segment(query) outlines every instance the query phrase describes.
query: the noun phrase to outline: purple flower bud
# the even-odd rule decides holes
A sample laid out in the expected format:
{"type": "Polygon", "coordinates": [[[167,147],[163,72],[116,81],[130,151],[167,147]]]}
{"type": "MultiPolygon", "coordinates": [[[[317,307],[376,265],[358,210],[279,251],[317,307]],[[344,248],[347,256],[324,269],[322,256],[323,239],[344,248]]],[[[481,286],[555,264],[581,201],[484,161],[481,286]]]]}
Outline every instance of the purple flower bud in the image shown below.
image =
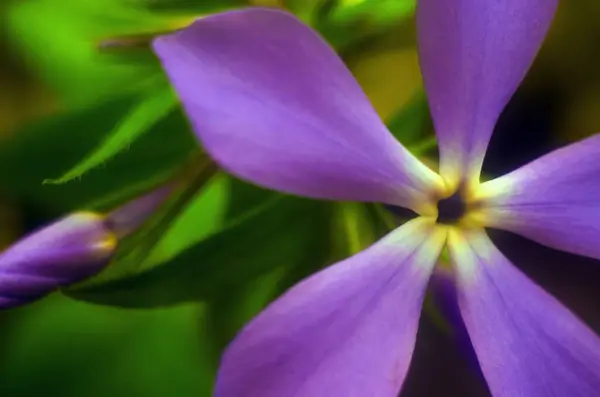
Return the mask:
{"type": "Polygon", "coordinates": [[[108,228],[112,230],[115,235],[119,238],[125,237],[133,232],[137,229],[170,197],[177,185],[175,184],[168,184],[119,207],[107,215],[105,222],[108,228]]]}
{"type": "Polygon", "coordinates": [[[123,205],[106,216],[91,212],[77,212],[55,222],[23,238],[0,255],[0,309],[12,307],[28,303],[41,297],[61,287],[79,282],[98,273],[109,263],[117,247],[118,240],[137,230],[165,201],[172,193],[175,185],[168,184],[123,205]]]}
{"type": "Polygon", "coordinates": [[[57,221],[20,240],[0,255],[0,308],[6,308],[24,304],[41,297],[59,287],[74,283],[96,274],[108,263],[117,246],[116,236],[107,228],[103,216],[90,212],[78,212],[57,221]]]}

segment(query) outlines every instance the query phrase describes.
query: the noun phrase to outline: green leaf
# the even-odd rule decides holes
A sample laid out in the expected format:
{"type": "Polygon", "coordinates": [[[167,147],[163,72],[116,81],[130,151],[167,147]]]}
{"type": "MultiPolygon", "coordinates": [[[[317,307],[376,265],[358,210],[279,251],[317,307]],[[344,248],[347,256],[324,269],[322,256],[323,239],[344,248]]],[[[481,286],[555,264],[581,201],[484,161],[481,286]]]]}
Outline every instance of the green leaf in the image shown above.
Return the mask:
{"type": "Polygon", "coordinates": [[[329,0],[286,0],[285,3],[286,8],[288,9],[296,15],[307,24],[313,24],[315,18],[319,16],[319,13],[323,13],[324,7],[329,9],[331,1],[329,0]]]}
{"type": "Polygon", "coordinates": [[[330,16],[333,23],[342,23],[361,18],[366,19],[375,24],[385,26],[403,19],[413,14],[416,6],[416,0],[340,0],[338,6],[334,8],[330,16]]]}
{"type": "Polygon", "coordinates": [[[348,256],[356,254],[369,246],[379,238],[374,228],[374,224],[366,207],[363,203],[356,203],[350,202],[348,203],[340,203],[336,208],[336,220],[339,224],[338,230],[342,231],[336,236],[342,240],[338,244],[344,247],[344,256],[348,256]]]}
{"type": "Polygon", "coordinates": [[[134,312],[90,305],[55,295],[27,307],[10,312],[9,322],[2,327],[0,371],[0,395],[14,397],[58,396],[65,397],[128,397],[132,396],[161,397],[172,395],[180,397],[209,397],[216,368],[209,355],[213,342],[200,327],[206,311],[197,305],[189,305],[166,309],[134,312]]]}
{"type": "Polygon", "coordinates": [[[222,11],[234,7],[238,7],[247,5],[247,1],[243,0],[204,0],[200,1],[196,0],[155,0],[150,4],[151,10],[170,12],[203,14],[222,11]]]}
{"type": "Polygon", "coordinates": [[[343,53],[355,50],[356,45],[363,45],[370,46],[370,41],[387,32],[390,27],[404,21],[414,13],[416,0],[322,0],[318,1],[310,0],[308,4],[316,3],[317,7],[313,5],[313,9],[307,9],[301,0],[291,1],[291,6],[303,11],[302,18],[314,27],[337,49],[343,53]]]}
{"type": "Polygon", "coordinates": [[[123,115],[139,103],[143,96],[133,95],[112,100],[95,107],[55,116],[25,127],[10,139],[0,144],[0,183],[4,192],[18,201],[27,203],[51,217],[70,211],[82,208],[100,210],[109,209],[165,181],[181,168],[191,155],[199,150],[196,140],[189,130],[188,122],[179,108],[173,110],[124,150],[102,166],[87,174],[85,178],[61,185],[41,184],[45,179],[65,173],[104,141],[106,135],[123,119],[123,115]]]}
{"type": "Polygon", "coordinates": [[[177,103],[177,98],[169,86],[163,86],[149,92],[147,97],[141,99],[139,103],[132,108],[106,137],[100,145],[96,146],[92,152],[76,165],[57,179],[48,179],[43,182],[55,184],[62,184],[82,176],[85,173],[105,162],[128,147],[143,134],[149,131],[152,126],[162,119],[176,107],[177,103]]]}
{"type": "Polygon", "coordinates": [[[228,219],[236,219],[245,215],[249,210],[258,208],[266,202],[276,196],[272,191],[247,183],[235,178],[231,178],[229,181],[230,192],[226,215],[228,219]]]}
{"type": "Polygon", "coordinates": [[[230,179],[223,174],[219,174],[209,181],[206,185],[177,216],[172,225],[161,237],[160,241],[152,252],[148,259],[150,266],[166,262],[182,251],[201,241],[219,230],[226,218],[227,205],[230,199],[230,179]]]}
{"type": "Polygon", "coordinates": [[[180,253],[171,259],[139,274],[101,284],[89,285],[67,291],[70,296],[97,303],[128,307],[156,307],[188,301],[208,299],[241,287],[282,265],[294,268],[309,263],[314,266],[328,249],[328,215],[332,204],[290,197],[283,197],[273,194],[274,198],[240,219],[231,223],[223,229],[180,253]]]}
{"type": "Polygon", "coordinates": [[[397,227],[391,215],[378,204],[349,202],[337,203],[334,209],[332,222],[333,222],[334,231],[332,239],[332,248],[335,260],[340,260],[355,254],[367,248],[393,229],[397,227]]]}
{"type": "Polygon", "coordinates": [[[234,290],[229,290],[210,300],[206,305],[207,310],[204,319],[204,327],[214,344],[214,361],[218,362],[219,355],[244,325],[260,312],[270,302],[281,293],[281,282],[286,273],[290,273],[288,267],[281,266],[273,271],[255,279],[243,286],[234,290]]]}

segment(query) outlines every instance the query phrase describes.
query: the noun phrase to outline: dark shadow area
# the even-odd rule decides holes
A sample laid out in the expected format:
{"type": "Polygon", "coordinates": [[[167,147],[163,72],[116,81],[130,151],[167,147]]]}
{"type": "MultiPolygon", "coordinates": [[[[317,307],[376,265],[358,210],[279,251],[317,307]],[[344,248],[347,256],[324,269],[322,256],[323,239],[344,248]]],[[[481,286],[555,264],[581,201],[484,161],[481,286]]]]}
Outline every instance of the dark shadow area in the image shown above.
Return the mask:
{"type": "Polygon", "coordinates": [[[552,249],[511,233],[498,230],[489,230],[489,235],[497,246],[513,264],[583,319],[591,328],[600,334],[600,261],[552,249]]]}
{"type": "Polygon", "coordinates": [[[468,350],[458,342],[453,335],[442,330],[433,322],[427,314],[423,313],[420,322],[414,354],[400,397],[492,397],[475,362],[472,361],[468,350]]]}
{"type": "Polygon", "coordinates": [[[559,147],[553,135],[554,127],[564,107],[564,97],[558,88],[546,86],[542,89],[534,92],[523,89],[518,91],[501,114],[491,139],[486,155],[483,167],[484,176],[493,177],[507,173],[559,147]]]}

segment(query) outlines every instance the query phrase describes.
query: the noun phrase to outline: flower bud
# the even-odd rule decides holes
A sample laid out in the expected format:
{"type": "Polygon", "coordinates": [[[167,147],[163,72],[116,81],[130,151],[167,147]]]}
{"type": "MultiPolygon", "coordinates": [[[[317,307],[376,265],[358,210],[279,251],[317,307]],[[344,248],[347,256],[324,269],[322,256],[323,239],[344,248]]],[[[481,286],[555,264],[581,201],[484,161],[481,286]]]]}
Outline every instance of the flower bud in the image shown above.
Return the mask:
{"type": "Polygon", "coordinates": [[[60,287],[80,281],[97,273],[109,262],[117,246],[116,236],[106,227],[103,216],[90,212],[77,212],[53,223],[33,233],[17,242],[0,255],[0,308],[7,308],[30,302],[60,287]]]}

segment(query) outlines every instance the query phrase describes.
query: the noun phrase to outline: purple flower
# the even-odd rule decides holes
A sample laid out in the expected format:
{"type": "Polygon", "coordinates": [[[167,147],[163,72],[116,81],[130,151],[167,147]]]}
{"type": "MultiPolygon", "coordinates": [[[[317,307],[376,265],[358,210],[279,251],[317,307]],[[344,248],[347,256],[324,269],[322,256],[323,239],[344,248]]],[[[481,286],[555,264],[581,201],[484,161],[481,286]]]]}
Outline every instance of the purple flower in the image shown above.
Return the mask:
{"type": "Polygon", "coordinates": [[[552,153],[500,178],[481,184],[480,173],[485,152],[497,118],[530,67],[554,15],[558,0],[419,0],[417,15],[420,61],[440,148],[439,174],[426,167],[392,137],[341,60],[317,34],[286,12],[262,9],[235,11],[207,17],[179,32],[155,39],[154,47],[204,147],[223,168],[244,179],[277,190],[315,198],[377,202],[410,208],[420,214],[369,248],[302,281],[269,306],[242,330],[223,355],[216,386],[217,397],[395,397],[403,385],[411,359],[423,297],[439,254],[446,248],[452,263],[459,308],[484,375],[495,397],[588,397],[600,395],[600,339],[573,314],[514,267],[490,241],[483,228],[489,226],[509,230],[555,248],[600,259],[600,134],[552,153]]]}
{"type": "Polygon", "coordinates": [[[100,271],[110,262],[117,247],[118,239],[131,233],[145,221],[172,191],[171,185],[156,190],[122,206],[106,216],[91,212],[77,212],[67,216],[25,237],[0,254],[0,309],[9,308],[25,304],[40,298],[57,289],[81,281],[94,275],[100,271]]]}

